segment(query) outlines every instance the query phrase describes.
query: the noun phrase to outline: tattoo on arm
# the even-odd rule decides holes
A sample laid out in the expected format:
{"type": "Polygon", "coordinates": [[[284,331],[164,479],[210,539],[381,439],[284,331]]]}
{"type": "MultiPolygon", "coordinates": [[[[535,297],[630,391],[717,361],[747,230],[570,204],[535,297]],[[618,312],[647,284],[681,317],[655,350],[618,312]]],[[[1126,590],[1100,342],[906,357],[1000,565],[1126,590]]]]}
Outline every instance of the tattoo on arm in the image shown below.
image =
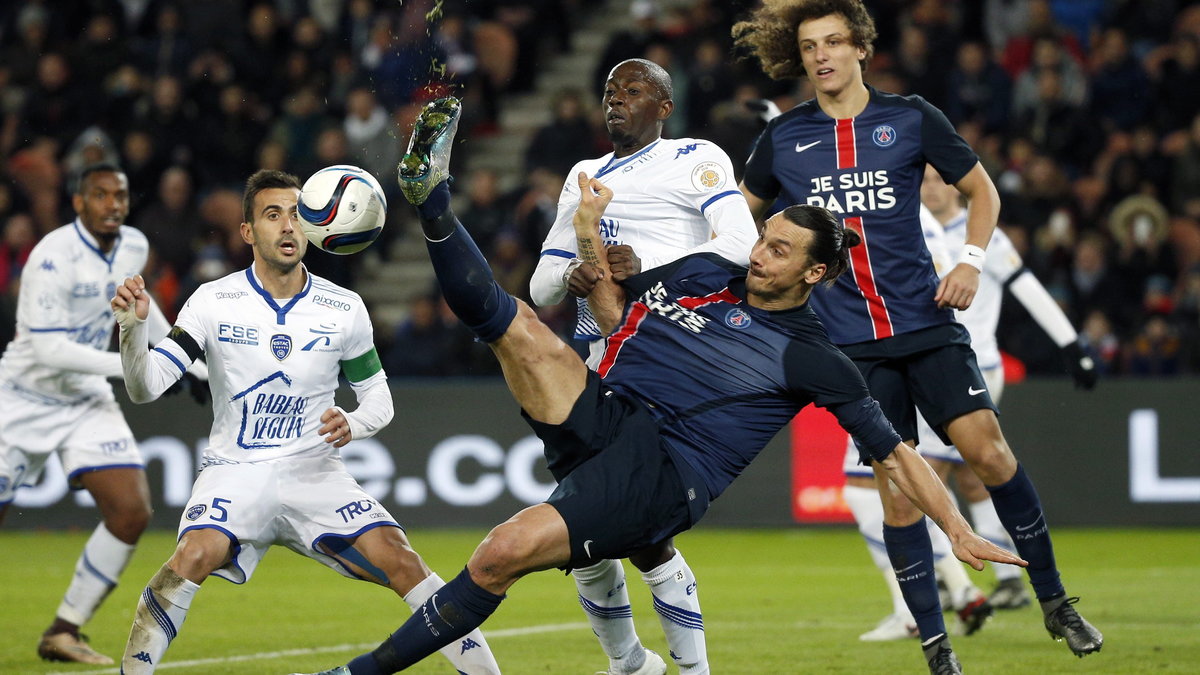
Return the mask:
{"type": "Polygon", "coordinates": [[[600,265],[600,258],[594,247],[593,242],[590,238],[586,239],[582,238],[578,240],[579,257],[584,261],[591,264],[596,265],[600,265]]]}

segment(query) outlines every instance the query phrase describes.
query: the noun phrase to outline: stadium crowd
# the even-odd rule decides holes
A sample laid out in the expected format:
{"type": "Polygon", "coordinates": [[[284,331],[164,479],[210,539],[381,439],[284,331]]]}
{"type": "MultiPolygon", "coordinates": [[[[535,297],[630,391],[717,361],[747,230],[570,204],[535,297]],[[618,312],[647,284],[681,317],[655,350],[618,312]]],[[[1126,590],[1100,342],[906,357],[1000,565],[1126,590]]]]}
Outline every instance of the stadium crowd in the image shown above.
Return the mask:
{"type": "MultiPolygon", "coordinates": [[[[259,167],[283,169],[302,177],[328,164],[349,163],[371,170],[390,191],[409,123],[422,103],[450,91],[465,99],[466,116],[455,153],[459,213],[509,291],[523,298],[566,173],[576,161],[610,151],[600,115],[599,92],[608,67],[627,57],[646,57],[668,69],[675,83],[675,110],[664,135],[701,137],[719,143],[740,170],[764,122],[749,103],[769,98],[783,110],[811,96],[801,85],[774,83],[731,51],[730,25],[754,5],[747,0],[636,0],[582,86],[553,96],[553,120],[535,133],[523,158],[512,160],[521,184],[510,191],[492,170],[465,171],[472,138],[501,132],[498,114],[508,96],[533,89],[541,66],[571,49],[571,32],[593,9],[578,0],[212,0],[201,4],[170,0],[14,0],[0,8],[0,340],[9,340],[22,264],[40,236],[72,218],[68,188],[82,166],[114,160],[127,171],[133,193],[129,223],[144,231],[154,248],[149,283],[170,317],[195,286],[249,264],[239,238],[241,179],[259,167]]],[[[866,80],[888,91],[920,94],[942,109],[976,150],[1002,194],[1001,223],[1029,266],[1062,304],[1105,375],[1166,376],[1200,372],[1200,3],[1183,0],[877,0],[868,3],[881,34],[866,80]]],[[[497,372],[487,349],[475,344],[433,291],[416,297],[399,326],[376,326],[388,373],[401,376],[482,375],[497,372]]],[[[1009,302],[999,328],[1000,345],[1033,373],[1063,374],[1057,350],[1017,304],[1009,302]]],[[[305,260],[313,272],[354,288],[356,261],[313,252],[305,260]]],[[[415,225],[406,208],[392,208],[385,237],[369,254],[387,257],[390,243],[415,225]]],[[[574,316],[563,307],[544,310],[545,320],[568,334],[574,316]]]]}

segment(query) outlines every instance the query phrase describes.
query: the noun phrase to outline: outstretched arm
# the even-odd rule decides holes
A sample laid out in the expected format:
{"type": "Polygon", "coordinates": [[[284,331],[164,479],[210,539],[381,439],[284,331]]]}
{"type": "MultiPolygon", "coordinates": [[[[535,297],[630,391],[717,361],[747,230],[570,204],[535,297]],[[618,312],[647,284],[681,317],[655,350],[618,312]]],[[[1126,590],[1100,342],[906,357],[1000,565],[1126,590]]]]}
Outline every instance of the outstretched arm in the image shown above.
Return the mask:
{"type": "Polygon", "coordinates": [[[580,202],[573,219],[578,247],[578,254],[585,264],[591,266],[600,275],[588,297],[588,304],[602,332],[606,335],[610,334],[619,321],[624,309],[625,292],[615,281],[611,273],[603,241],[599,233],[600,218],[613,196],[612,190],[597,179],[588,179],[587,173],[581,172],[577,176],[581,193],[580,202]]]}
{"type": "Polygon", "coordinates": [[[978,570],[983,570],[985,561],[1014,564],[1023,566],[1028,565],[1024,560],[974,533],[953,502],[949,492],[926,461],[906,444],[900,443],[881,463],[891,480],[913,503],[932,519],[949,537],[956,557],[978,570]]]}

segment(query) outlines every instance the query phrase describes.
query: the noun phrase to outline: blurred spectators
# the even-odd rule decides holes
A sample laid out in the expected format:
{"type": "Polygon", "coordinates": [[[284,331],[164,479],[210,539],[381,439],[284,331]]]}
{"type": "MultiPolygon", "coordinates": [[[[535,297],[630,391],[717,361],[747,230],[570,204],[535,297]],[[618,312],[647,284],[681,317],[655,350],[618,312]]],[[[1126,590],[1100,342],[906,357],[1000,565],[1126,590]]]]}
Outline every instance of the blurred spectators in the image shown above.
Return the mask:
{"type": "MultiPolygon", "coordinates": [[[[607,153],[598,102],[609,68],[625,58],[646,57],[666,67],[674,79],[676,111],[664,126],[666,136],[704,138],[724,147],[739,174],[763,123],[744,103],[766,96],[784,111],[813,95],[806,81],[775,82],[729,51],[729,27],[755,4],[753,0],[625,0],[593,70],[574,73],[574,92],[547,91],[564,85],[556,57],[570,49],[577,19],[607,13],[578,0],[415,0],[403,3],[368,0],[88,1],[11,0],[0,4],[0,222],[37,237],[71,219],[69,184],[82,166],[101,158],[116,159],[131,178],[131,223],[144,229],[153,246],[153,287],[165,297],[185,298],[198,284],[249,264],[238,231],[242,182],[256,168],[278,168],[301,176],[331,163],[354,163],[377,175],[391,203],[386,229],[367,256],[398,265],[413,219],[397,192],[393,174],[415,113],[431,97],[454,93],[466,102],[451,167],[459,213],[509,288],[524,296],[524,276],[553,218],[564,178],[575,161],[607,153]],[[556,113],[551,123],[512,146],[501,109],[513,94],[527,92],[556,113]],[[503,151],[511,171],[475,168],[472,158],[503,151]],[[497,151],[477,139],[495,134],[497,151]]],[[[1110,375],[1200,373],[1200,4],[1175,0],[866,0],[881,33],[867,76],[872,85],[922,96],[940,105],[1002,191],[1001,222],[1032,268],[1089,338],[1089,349],[1110,375]]],[[[436,315],[444,328],[439,366],[412,366],[431,374],[477,375],[497,372],[489,351],[449,317],[442,301],[428,298],[421,312],[436,315]]],[[[999,340],[1035,374],[1061,373],[1056,353],[1015,310],[1001,322],[999,340]]],[[[361,259],[311,253],[313,271],[352,284],[361,259]]],[[[1,310],[24,244],[6,234],[0,252],[1,310]]],[[[570,308],[541,311],[552,324],[571,325],[570,308]]]]}
{"type": "Polygon", "coordinates": [[[553,105],[554,116],[552,121],[538,130],[529,144],[525,158],[525,167],[527,171],[537,168],[543,168],[555,174],[566,177],[571,168],[579,161],[596,156],[596,134],[586,116],[582,95],[578,90],[571,88],[557,92],[553,105]]]}

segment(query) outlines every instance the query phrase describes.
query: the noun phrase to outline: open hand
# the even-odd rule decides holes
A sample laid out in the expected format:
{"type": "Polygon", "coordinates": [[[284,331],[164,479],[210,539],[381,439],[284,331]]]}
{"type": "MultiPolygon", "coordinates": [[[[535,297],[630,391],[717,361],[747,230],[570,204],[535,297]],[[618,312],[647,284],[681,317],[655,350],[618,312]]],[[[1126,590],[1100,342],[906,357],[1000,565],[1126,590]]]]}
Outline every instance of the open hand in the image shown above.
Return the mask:
{"type": "Polygon", "coordinates": [[[985,561],[1012,564],[1025,567],[1029,564],[1017,555],[1004,549],[972,532],[958,541],[952,541],[953,552],[958,559],[967,564],[977,571],[982,571],[985,566],[985,561]]]}
{"type": "Polygon", "coordinates": [[[340,448],[347,444],[353,437],[347,420],[340,410],[333,408],[329,408],[322,414],[320,419],[323,424],[317,432],[325,437],[325,442],[333,444],[335,448],[340,448]]]}

